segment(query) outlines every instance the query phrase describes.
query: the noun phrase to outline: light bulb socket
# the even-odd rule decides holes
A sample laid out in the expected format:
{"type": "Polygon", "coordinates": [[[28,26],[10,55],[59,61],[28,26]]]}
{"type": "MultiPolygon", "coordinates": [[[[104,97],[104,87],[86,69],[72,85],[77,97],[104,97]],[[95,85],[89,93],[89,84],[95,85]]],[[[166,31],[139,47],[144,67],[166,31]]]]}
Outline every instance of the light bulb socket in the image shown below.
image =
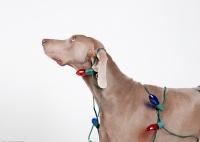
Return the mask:
{"type": "Polygon", "coordinates": [[[155,106],[157,109],[162,111],[163,109],[163,105],[159,103],[159,104],[155,106]]]}
{"type": "Polygon", "coordinates": [[[99,123],[94,123],[93,125],[98,129],[99,129],[100,125],[99,123]]]}
{"type": "Polygon", "coordinates": [[[93,75],[94,74],[94,70],[92,69],[86,69],[85,72],[86,75],[93,75]]]}
{"type": "Polygon", "coordinates": [[[164,127],[164,122],[161,121],[157,123],[157,124],[159,128],[160,129],[164,127]]]}

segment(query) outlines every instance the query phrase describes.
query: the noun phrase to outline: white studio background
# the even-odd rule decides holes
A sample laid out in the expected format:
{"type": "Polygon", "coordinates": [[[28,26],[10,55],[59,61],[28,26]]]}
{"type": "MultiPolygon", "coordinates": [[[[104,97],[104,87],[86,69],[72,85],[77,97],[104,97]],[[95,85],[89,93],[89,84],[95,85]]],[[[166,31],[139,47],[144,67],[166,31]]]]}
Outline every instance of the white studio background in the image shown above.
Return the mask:
{"type": "MultiPolygon", "coordinates": [[[[95,116],[92,107],[92,95],[83,80],[79,77],[75,75],[75,70],[69,66],[61,67],[51,60],[44,54],[41,42],[43,38],[48,38],[65,39],[74,34],[82,34],[93,37],[99,40],[104,44],[107,51],[113,58],[121,70],[127,75],[135,80],[144,84],[152,84],[164,87],[195,87],[200,85],[200,4],[200,0],[148,0],[100,1],[88,0],[80,1],[58,0],[54,1],[50,0],[9,0],[2,0],[0,4],[0,93],[0,141],[50,142],[86,142],[91,126],[91,119],[95,116]]],[[[97,132],[94,128],[91,138],[94,142],[98,142],[97,132]]]]}

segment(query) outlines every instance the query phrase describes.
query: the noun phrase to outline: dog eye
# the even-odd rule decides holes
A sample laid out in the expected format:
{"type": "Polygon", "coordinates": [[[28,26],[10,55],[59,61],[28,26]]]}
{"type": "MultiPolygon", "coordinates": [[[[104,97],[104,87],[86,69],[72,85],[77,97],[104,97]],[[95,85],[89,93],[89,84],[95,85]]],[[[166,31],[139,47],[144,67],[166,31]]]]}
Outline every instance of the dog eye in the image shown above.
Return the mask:
{"type": "Polygon", "coordinates": [[[72,40],[72,42],[75,41],[75,36],[72,36],[71,42],[72,40]]]}

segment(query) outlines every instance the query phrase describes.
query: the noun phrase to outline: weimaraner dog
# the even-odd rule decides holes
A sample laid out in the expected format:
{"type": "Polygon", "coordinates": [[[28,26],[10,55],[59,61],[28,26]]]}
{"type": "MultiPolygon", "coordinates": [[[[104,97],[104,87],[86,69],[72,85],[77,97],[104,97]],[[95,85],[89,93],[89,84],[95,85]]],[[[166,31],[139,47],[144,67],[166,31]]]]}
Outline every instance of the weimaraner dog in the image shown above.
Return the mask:
{"type": "Polygon", "coordinates": [[[100,99],[99,91],[94,86],[92,80],[92,76],[89,75],[81,76],[89,88],[97,104],[101,104],[100,115],[100,121],[99,136],[101,142],[180,142],[197,142],[200,136],[200,94],[197,88],[181,88],[177,89],[169,88],[165,89],[154,85],[145,85],[135,81],[123,74],[106,50],[101,50],[97,53],[96,51],[100,48],[104,47],[102,43],[93,38],[82,35],[75,35],[66,40],[44,39],[41,41],[46,55],[57,62],[60,66],[68,65],[72,67],[77,71],[80,69],[93,69],[96,74],[93,80],[101,90],[102,94],[102,98],[100,99]],[[155,94],[152,99],[156,101],[155,96],[159,102],[158,102],[150,103],[151,94],[155,94]],[[163,109],[159,109],[156,103],[162,104],[163,109]],[[95,64],[91,64],[94,62],[95,53],[97,55],[95,64]],[[157,124],[162,121],[162,124],[157,124]]]}

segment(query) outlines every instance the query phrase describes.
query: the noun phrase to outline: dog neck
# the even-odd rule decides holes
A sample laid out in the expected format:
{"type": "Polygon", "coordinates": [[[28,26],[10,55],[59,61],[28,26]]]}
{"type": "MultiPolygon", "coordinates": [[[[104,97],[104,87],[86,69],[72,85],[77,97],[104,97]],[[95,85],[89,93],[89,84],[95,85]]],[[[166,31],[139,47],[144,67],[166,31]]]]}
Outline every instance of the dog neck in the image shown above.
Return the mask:
{"type": "MultiPolygon", "coordinates": [[[[128,92],[134,92],[131,90],[136,89],[137,83],[135,82],[130,78],[123,74],[115,63],[112,59],[110,55],[107,53],[108,60],[107,61],[106,75],[107,81],[107,88],[101,90],[103,96],[103,100],[108,101],[111,103],[113,100],[114,99],[120,100],[127,97],[130,93],[128,92]],[[126,97],[124,94],[128,95],[126,97]],[[121,94],[122,94],[124,95],[122,96],[121,94]]],[[[89,88],[93,95],[98,105],[99,105],[100,99],[100,95],[97,89],[93,86],[92,77],[93,76],[82,76],[83,79],[89,88]]],[[[94,83],[97,84],[97,80],[95,76],[94,79],[94,83]]]]}

